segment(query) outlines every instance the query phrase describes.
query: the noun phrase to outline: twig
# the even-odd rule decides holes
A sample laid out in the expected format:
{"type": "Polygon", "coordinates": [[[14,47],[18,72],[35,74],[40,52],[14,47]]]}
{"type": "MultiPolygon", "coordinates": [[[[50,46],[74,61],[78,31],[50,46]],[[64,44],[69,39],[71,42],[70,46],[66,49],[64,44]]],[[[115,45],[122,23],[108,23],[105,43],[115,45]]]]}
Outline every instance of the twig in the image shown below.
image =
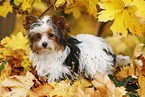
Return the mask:
{"type": "Polygon", "coordinates": [[[55,4],[57,0],[55,0],[43,13],[38,17],[41,18],[51,7],[55,4]]]}
{"type": "Polygon", "coordinates": [[[99,30],[97,36],[101,37],[99,36],[101,36],[103,32],[103,27],[107,24],[103,22],[101,22],[101,24],[99,28],[99,30]]]}

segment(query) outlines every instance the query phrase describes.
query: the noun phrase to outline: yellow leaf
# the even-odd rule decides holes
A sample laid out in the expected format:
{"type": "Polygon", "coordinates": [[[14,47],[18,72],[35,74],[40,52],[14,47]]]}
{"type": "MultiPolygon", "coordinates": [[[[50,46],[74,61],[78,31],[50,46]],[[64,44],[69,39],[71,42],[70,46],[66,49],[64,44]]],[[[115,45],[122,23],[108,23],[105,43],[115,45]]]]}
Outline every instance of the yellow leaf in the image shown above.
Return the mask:
{"type": "Polygon", "coordinates": [[[26,0],[24,0],[21,6],[21,7],[24,11],[30,8],[31,6],[31,4],[26,0]]]}
{"type": "Polygon", "coordinates": [[[116,87],[115,93],[116,97],[122,97],[123,94],[124,96],[127,92],[128,91],[124,91],[127,89],[123,86],[119,87],[116,87]]]}
{"type": "Polygon", "coordinates": [[[68,97],[78,97],[79,93],[78,94],[78,89],[75,87],[71,85],[70,84],[68,81],[69,80],[63,81],[59,83],[53,83],[49,85],[54,85],[53,88],[54,86],[54,90],[52,91],[50,91],[50,95],[51,97],[57,95],[57,96],[68,97]]]}
{"type": "Polygon", "coordinates": [[[76,87],[78,87],[83,88],[91,86],[93,84],[91,82],[83,78],[79,78],[81,79],[75,80],[76,81],[72,84],[76,87]]]}
{"type": "Polygon", "coordinates": [[[5,2],[4,3],[1,7],[0,5],[0,11],[1,9],[0,13],[0,16],[6,17],[9,12],[12,12],[12,6],[10,4],[10,0],[8,0],[5,2]]]}
{"type": "Polygon", "coordinates": [[[103,8],[104,9],[101,13],[100,11],[98,18],[99,18],[99,21],[103,21],[105,22],[109,20],[113,20],[114,19],[113,25],[111,26],[111,30],[113,31],[115,36],[126,36],[128,32],[128,29],[133,35],[142,36],[143,36],[145,31],[145,25],[140,23],[139,22],[139,21],[136,15],[135,14],[135,13],[137,9],[137,7],[129,5],[128,2],[129,4],[130,0],[123,0],[125,1],[119,0],[101,0],[101,4],[100,4],[103,8]],[[127,3],[128,5],[126,5],[127,3]]]}
{"type": "Polygon", "coordinates": [[[65,9],[65,13],[70,14],[72,12],[74,17],[77,19],[81,16],[81,11],[79,7],[73,7],[73,8],[66,10],[65,9]]]}
{"type": "MultiPolygon", "coordinates": [[[[73,0],[57,0],[55,4],[56,6],[57,7],[58,7],[63,4],[67,1],[67,6],[68,8],[73,6],[74,4],[73,0]]],[[[54,0],[52,0],[52,1],[53,1],[54,0]]]]}
{"type": "Polygon", "coordinates": [[[126,65],[127,66],[120,67],[120,71],[116,74],[116,76],[119,80],[123,80],[121,79],[126,78],[131,75],[134,74],[134,70],[135,72],[133,64],[130,64],[130,66],[126,65]]]}
{"type": "MultiPolygon", "coordinates": [[[[41,4],[41,0],[35,0],[35,1],[34,4],[40,6],[41,4]]],[[[34,0],[33,0],[33,1],[34,1],[34,0]]]]}
{"type": "Polygon", "coordinates": [[[138,91],[139,97],[145,97],[145,77],[142,75],[141,74],[138,80],[140,89],[138,89],[138,91]]]}
{"type": "Polygon", "coordinates": [[[22,64],[20,65],[24,67],[24,71],[25,73],[30,69],[31,65],[29,61],[30,60],[25,60],[21,63],[22,64]]]}
{"type": "Polygon", "coordinates": [[[115,15],[115,18],[113,23],[110,29],[113,31],[115,32],[113,32],[114,36],[122,36],[122,33],[124,37],[125,36],[127,35],[127,27],[126,29],[124,22],[125,14],[123,11],[122,13],[115,15]]]}
{"type": "Polygon", "coordinates": [[[16,36],[12,35],[11,38],[7,37],[3,39],[2,38],[1,44],[5,46],[6,47],[11,48],[13,50],[21,49],[29,52],[30,50],[28,42],[27,36],[25,36],[21,33],[23,32],[19,32],[16,36]]]}
{"type": "Polygon", "coordinates": [[[139,17],[141,23],[145,23],[145,1],[141,0],[137,0],[139,1],[134,1],[130,3],[138,8],[137,13],[138,18],[139,17]]]}
{"type": "Polygon", "coordinates": [[[124,21],[125,25],[133,35],[142,36],[144,36],[145,32],[145,25],[140,23],[139,22],[139,21],[136,15],[134,14],[137,9],[136,7],[130,7],[130,6],[123,12],[125,12],[125,16],[124,21]]]}
{"type": "Polygon", "coordinates": [[[113,20],[114,19],[116,14],[117,14],[122,10],[124,9],[122,8],[126,6],[124,5],[122,0],[101,0],[102,2],[101,1],[100,5],[104,10],[99,13],[98,12],[99,16],[98,17],[99,21],[104,21],[105,22],[109,20],[113,20]]]}
{"type": "Polygon", "coordinates": [[[6,58],[7,56],[11,56],[12,52],[10,49],[6,48],[0,48],[0,56],[1,54],[0,58],[6,58]]]}
{"type": "Polygon", "coordinates": [[[14,3],[17,5],[21,4],[24,0],[14,0],[14,3]]]}
{"type": "Polygon", "coordinates": [[[96,7],[99,2],[98,0],[87,0],[89,1],[89,5],[87,7],[86,5],[87,11],[89,14],[90,15],[95,16],[93,17],[97,18],[97,7],[96,7]]]}
{"type": "Polygon", "coordinates": [[[65,0],[57,0],[55,4],[57,8],[58,7],[60,6],[60,5],[65,3],[65,0]]]}
{"type": "Polygon", "coordinates": [[[126,5],[130,4],[133,0],[123,0],[125,4],[126,5]]]}

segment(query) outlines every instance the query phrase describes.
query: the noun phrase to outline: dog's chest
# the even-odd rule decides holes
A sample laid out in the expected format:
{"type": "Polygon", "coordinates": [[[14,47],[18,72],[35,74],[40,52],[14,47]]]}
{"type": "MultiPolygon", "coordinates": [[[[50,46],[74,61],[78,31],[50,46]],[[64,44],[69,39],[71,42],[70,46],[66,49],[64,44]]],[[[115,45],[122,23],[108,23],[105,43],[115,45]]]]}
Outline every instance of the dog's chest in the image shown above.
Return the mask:
{"type": "Polygon", "coordinates": [[[66,73],[68,74],[70,72],[68,68],[67,67],[63,65],[63,63],[67,55],[67,54],[66,50],[65,52],[61,52],[62,51],[58,52],[54,52],[50,54],[47,54],[47,53],[39,55],[40,54],[35,55],[37,54],[31,52],[30,55],[30,60],[33,60],[33,68],[34,66],[37,72],[38,76],[45,77],[49,78],[48,79],[48,81],[49,83],[59,79],[61,77],[62,73],[66,74],[66,73]]]}

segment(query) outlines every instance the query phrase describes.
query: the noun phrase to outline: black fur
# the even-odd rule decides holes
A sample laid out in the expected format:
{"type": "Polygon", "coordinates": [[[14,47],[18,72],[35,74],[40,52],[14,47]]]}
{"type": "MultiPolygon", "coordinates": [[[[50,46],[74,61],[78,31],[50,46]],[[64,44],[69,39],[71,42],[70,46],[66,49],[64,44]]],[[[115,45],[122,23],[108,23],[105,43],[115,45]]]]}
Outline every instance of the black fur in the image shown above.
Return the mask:
{"type": "MultiPolygon", "coordinates": [[[[66,59],[65,58],[64,64],[69,67],[70,67],[70,68],[73,74],[74,73],[78,73],[79,59],[80,54],[80,50],[78,46],[76,45],[80,43],[81,43],[81,42],[74,38],[69,36],[65,37],[65,39],[63,38],[63,34],[59,27],[56,26],[58,25],[53,24],[53,28],[57,31],[54,31],[58,34],[60,43],[64,45],[66,47],[67,45],[70,49],[70,52],[66,59]]],[[[68,78],[70,78],[69,75],[68,78]]]]}
{"type": "Polygon", "coordinates": [[[72,37],[69,37],[68,35],[67,40],[67,44],[66,44],[70,49],[70,53],[65,60],[65,62],[64,62],[66,66],[72,67],[71,68],[71,70],[76,73],[78,73],[79,59],[80,54],[80,50],[78,46],[76,45],[80,43],[82,43],[76,39],[72,37]]]}
{"type": "Polygon", "coordinates": [[[116,61],[116,55],[111,53],[112,52],[105,50],[107,49],[103,49],[103,51],[109,55],[110,55],[115,59],[113,61],[115,67],[116,61]]]}
{"type": "Polygon", "coordinates": [[[54,32],[57,33],[59,40],[60,44],[66,46],[66,41],[67,40],[63,39],[63,34],[59,27],[56,26],[58,25],[52,24],[53,28],[54,28],[54,32]]]}

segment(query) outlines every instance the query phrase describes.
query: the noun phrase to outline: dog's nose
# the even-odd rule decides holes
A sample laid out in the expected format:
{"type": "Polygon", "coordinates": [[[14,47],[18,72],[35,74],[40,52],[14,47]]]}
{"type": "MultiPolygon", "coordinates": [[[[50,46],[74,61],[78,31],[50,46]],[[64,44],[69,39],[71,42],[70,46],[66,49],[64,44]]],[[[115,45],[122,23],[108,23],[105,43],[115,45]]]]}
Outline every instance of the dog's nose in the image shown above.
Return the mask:
{"type": "Polygon", "coordinates": [[[42,45],[45,49],[47,47],[47,43],[45,42],[43,42],[42,45]]]}

